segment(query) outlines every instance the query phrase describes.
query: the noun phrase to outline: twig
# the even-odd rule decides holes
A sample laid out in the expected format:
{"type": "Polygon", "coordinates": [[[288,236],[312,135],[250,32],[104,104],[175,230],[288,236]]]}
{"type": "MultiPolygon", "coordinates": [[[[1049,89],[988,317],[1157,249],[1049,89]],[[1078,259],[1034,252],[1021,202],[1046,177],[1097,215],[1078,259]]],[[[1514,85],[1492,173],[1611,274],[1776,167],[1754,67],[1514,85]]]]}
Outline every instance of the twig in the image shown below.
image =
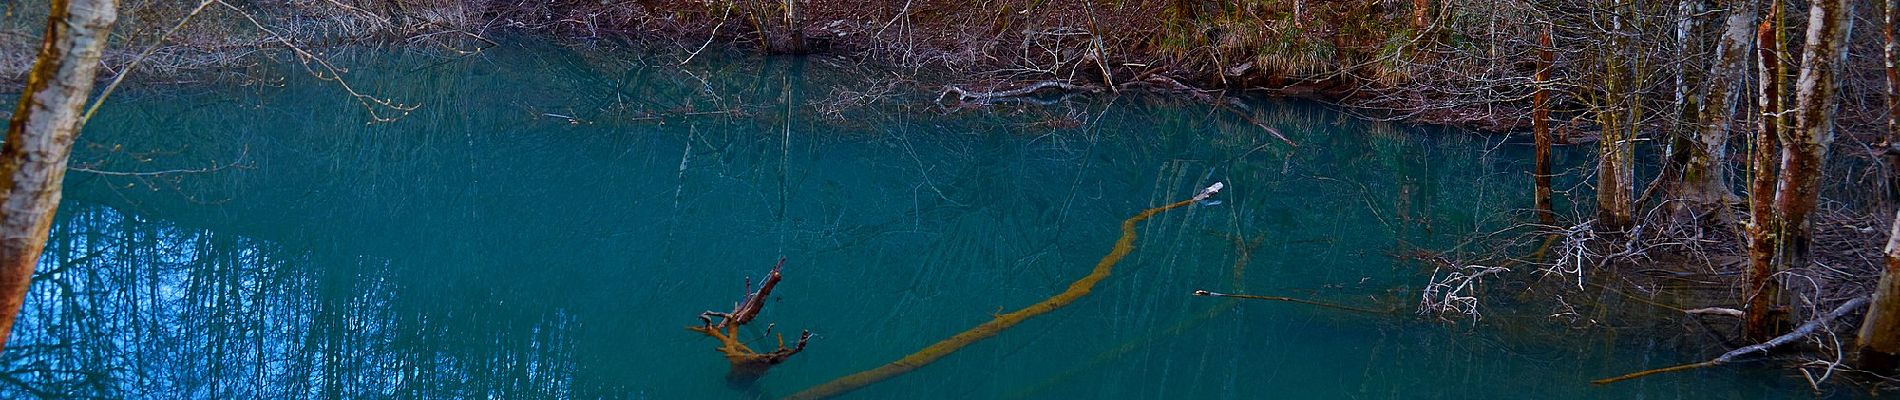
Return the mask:
{"type": "Polygon", "coordinates": [[[1246,120],[1250,123],[1262,129],[1269,134],[1290,146],[1295,147],[1299,147],[1299,145],[1285,136],[1278,130],[1262,122],[1250,115],[1240,110],[1234,110],[1222,104],[1220,106],[1224,109],[1228,109],[1238,116],[1246,120]]]}
{"type": "MultiPolygon", "coordinates": [[[[67,170],[99,175],[112,176],[147,177],[160,176],[173,174],[204,173],[216,172],[229,168],[247,168],[245,160],[248,156],[248,145],[244,152],[237,156],[237,160],[228,164],[215,164],[208,168],[176,169],[153,171],[125,172],[121,171],[110,171],[93,169],[86,166],[70,166],[67,170]]],[[[98,162],[91,166],[98,166],[98,162]]]]}
{"type": "Polygon", "coordinates": [[[255,28],[269,36],[268,40],[275,41],[292,51],[306,71],[319,80],[333,81],[354,99],[365,108],[374,122],[392,122],[414,110],[417,106],[397,103],[390,99],[384,99],[360,93],[351,86],[342,76],[344,70],[331,64],[326,60],[296,45],[286,36],[266,27],[248,12],[222,0],[212,0],[212,1],[241,15],[255,28]],[[377,111],[378,106],[402,112],[397,117],[386,117],[377,111]],[[311,66],[312,62],[321,68],[321,72],[311,66]]]}
{"type": "Polygon", "coordinates": [[[701,52],[705,50],[716,37],[719,30],[724,25],[734,4],[729,2],[726,7],[719,23],[714,26],[709,34],[708,38],[698,49],[691,52],[688,57],[681,61],[679,65],[686,65],[701,52]]]}
{"type": "Polygon", "coordinates": [[[214,172],[229,167],[233,167],[239,165],[234,163],[229,165],[222,165],[210,168],[190,169],[177,169],[157,171],[139,172],[126,172],[97,170],[81,167],[69,167],[69,170],[100,175],[115,176],[155,176],[171,174],[192,173],[199,173],[214,172]]]}
{"type": "Polygon", "coordinates": [[[150,45],[124,67],[120,69],[113,79],[95,100],[80,119],[82,125],[91,119],[105,101],[131,72],[151,55],[156,52],[165,41],[182,27],[216,0],[205,0],[184,16],[173,26],[163,33],[150,45]]]}

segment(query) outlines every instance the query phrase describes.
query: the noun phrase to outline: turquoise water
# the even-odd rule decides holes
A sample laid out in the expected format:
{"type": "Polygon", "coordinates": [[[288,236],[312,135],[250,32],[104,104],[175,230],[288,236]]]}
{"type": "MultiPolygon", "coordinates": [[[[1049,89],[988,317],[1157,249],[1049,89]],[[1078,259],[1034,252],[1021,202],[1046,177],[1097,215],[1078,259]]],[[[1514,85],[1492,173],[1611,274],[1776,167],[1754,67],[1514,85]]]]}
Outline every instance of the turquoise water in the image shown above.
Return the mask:
{"type": "MultiPolygon", "coordinates": [[[[79,141],[74,171],[46,255],[5,361],[7,398],[770,398],[877,366],[987,320],[1060,292],[1110,250],[1121,220],[1219,181],[1229,185],[1219,201],[1164,213],[1140,226],[1137,247],[1091,295],[913,372],[853,393],[849,398],[1679,398],[1811,396],[1804,381],[1779,369],[1715,368],[1596,388],[1588,380],[1704,358],[1679,337],[1568,329],[1538,302],[1517,305],[1510,285],[1500,285],[1482,323],[1446,323],[1412,313],[1433,266],[1409,256],[1514,224],[1529,204],[1529,149],[1501,137],[1361,120],[1314,104],[1256,99],[1225,109],[1155,93],[1084,96],[1051,105],[1011,104],[964,110],[936,107],[912,85],[873,103],[854,97],[890,83],[832,60],[702,55],[684,68],[637,50],[508,45],[459,59],[386,52],[347,58],[357,89],[421,107],[395,122],[369,124],[364,108],[331,83],[314,81],[291,65],[262,68],[271,78],[228,84],[148,88],[117,96],[79,141]],[[808,329],[817,334],[809,347],[748,388],[729,386],[713,340],[685,330],[702,310],[725,311],[783,255],[786,276],[747,337],[808,329]],[[1187,295],[1195,289],[1290,296],[1398,312],[1382,317],[1276,302],[1229,302],[1187,295]],[[1256,121],[1285,133],[1297,148],[1265,134],[1256,121]]],[[[1566,155],[1565,167],[1589,161],[1566,155]]]]}

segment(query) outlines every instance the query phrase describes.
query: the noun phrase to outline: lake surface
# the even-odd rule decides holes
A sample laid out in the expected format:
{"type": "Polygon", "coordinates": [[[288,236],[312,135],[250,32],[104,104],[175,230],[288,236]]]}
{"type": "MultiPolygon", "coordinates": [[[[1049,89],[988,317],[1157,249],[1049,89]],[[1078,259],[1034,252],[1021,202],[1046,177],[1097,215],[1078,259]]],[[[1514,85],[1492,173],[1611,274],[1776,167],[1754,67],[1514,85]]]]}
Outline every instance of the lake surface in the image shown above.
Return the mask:
{"type": "MultiPolygon", "coordinates": [[[[461,59],[385,52],[343,58],[355,89],[420,107],[394,122],[378,123],[335,84],[311,79],[293,64],[259,67],[268,79],[140,90],[115,97],[80,140],[60,214],[6,361],[5,398],[577,398],[656,399],[773,398],[880,364],[1061,291],[1089,271],[1117,239],[1120,220],[1218,181],[1229,185],[1218,201],[1165,212],[1139,226],[1135,250],[1089,295],[910,373],[852,393],[848,398],[1363,399],[1812,397],[1804,380],[1780,369],[1722,368],[1660,376],[1607,387],[1590,387],[1587,380],[1706,358],[1666,337],[1568,329],[1538,305],[1497,305],[1483,321],[1450,323],[1412,313],[1434,266],[1410,256],[1515,224],[1529,205],[1529,148],[1501,137],[1366,121],[1309,103],[1255,100],[1224,108],[1156,94],[1091,95],[1045,105],[1011,104],[960,110],[933,106],[928,89],[900,82],[889,97],[863,98],[892,82],[826,58],[748,58],[707,52],[685,67],[643,51],[530,44],[504,45],[461,59]],[[817,334],[809,347],[750,387],[731,387],[713,340],[685,330],[702,310],[727,311],[782,255],[784,280],[747,334],[768,349],[767,323],[789,336],[807,329],[817,334]],[[1279,302],[1240,302],[1187,295],[1195,289],[1288,296],[1396,312],[1382,317],[1279,302]],[[1268,135],[1255,122],[1283,131],[1297,148],[1268,135]]],[[[1497,304],[1520,294],[1500,285],[1497,304]]],[[[1559,154],[1565,168],[1589,158],[1559,154]]]]}

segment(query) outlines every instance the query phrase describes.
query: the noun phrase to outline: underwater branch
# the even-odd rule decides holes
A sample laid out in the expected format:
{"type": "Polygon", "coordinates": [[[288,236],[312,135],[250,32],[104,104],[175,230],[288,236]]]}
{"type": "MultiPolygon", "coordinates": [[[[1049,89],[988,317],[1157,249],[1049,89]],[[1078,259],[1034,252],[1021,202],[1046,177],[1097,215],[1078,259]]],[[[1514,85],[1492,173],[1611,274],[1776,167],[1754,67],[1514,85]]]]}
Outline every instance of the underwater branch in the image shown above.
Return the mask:
{"type": "Polygon", "coordinates": [[[1863,296],[1845,302],[1826,315],[1810,320],[1788,333],[1763,342],[1729,351],[1711,360],[1656,369],[1641,371],[1620,376],[1592,381],[1594,385],[1603,385],[1661,373],[1665,373],[1723,365],[1739,357],[1756,353],[1764,353],[1774,348],[1794,342],[1813,334],[1829,323],[1868,304],[1868,297],[1863,296]]]}
{"type": "Polygon", "coordinates": [[[998,315],[993,319],[882,366],[845,376],[804,390],[787,397],[787,399],[820,399],[834,397],[920,368],[971,344],[996,335],[1005,330],[1031,318],[1061,308],[1090,293],[1094,285],[1107,277],[1115,264],[1133,251],[1136,237],[1135,228],[1137,224],[1159,213],[1208,199],[1223,189],[1225,185],[1217,182],[1200,191],[1192,198],[1145,210],[1123,221],[1120,228],[1122,234],[1110,252],[1102,258],[1089,274],[1070,284],[1066,290],[1049,298],[1010,313],[998,315]]]}
{"type": "Polygon", "coordinates": [[[779,334],[776,350],[765,353],[758,353],[739,340],[739,328],[752,321],[763,308],[767,298],[782,278],[781,271],[786,259],[782,257],[770,272],[757,291],[749,293],[731,312],[724,313],[712,311],[706,311],[700,314],[701,325],[686,328],[719,340],[720,344],[717,350],[723,354],[731,364],[727,377],[729,383],[737,385],[750,384],[765,374],[771,366],[781,363],[805,348],[811,336],[810,331],[803,331],[793,346],[787,348],[783,336],[779,334]]]}

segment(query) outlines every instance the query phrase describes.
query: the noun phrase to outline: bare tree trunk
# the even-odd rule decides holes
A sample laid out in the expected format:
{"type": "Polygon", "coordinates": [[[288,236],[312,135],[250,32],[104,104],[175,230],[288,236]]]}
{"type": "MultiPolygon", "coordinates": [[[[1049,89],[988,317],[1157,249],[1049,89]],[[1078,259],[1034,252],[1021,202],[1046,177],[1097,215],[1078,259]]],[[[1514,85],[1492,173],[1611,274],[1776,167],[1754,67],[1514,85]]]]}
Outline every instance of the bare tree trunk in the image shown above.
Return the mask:
{"type": "Polygon", "coordinates": [[[1540,222],[1550,226],[1555,223],[1555,216],[1552,204],[1551,169],[1551,141],[1549,123],[1548,87],[1550,78],[1550,70],[1554,61],[1554,50],[1549,27],[1539,37],[1540,50],[1538,68],[1535,77],[1538,86],[1532,98],[1533,109],[1532,122],[1536,157],[1534,170],[1535,194],[1535,204],[1539,214],[1540,222]]]}
{"type": "MultiPolygon", "coordinates": [[[[1599,143],[1598,185],[1598,218],[1603,227],[1611,229],[1624,229],[1632,225],[1632,193],[1634,189],[1634,157],[1631,135],[1635,130],[1634,122],[1622,119],[1624,110],[1613,110],[1599,115],[1599,121],[1603,128],[1602,137],[1599,143]]],[[[1618,99],[1616,103],[1624,107],[1641,107],[1618,99]]],[[[1628,111],[1634,115],[1638,111],[1628,111]]],[[[1613,89],[1620,86],[1612,84],[1613,89]]]]}
{"type": "MultiPolygon", "coordinates": [[[[1871,301],[1871,305],[1859,332],[1857,342],[1859,357],[1859,366],[1863,369],[1876,372],[1885,372],[1892,369],[1900,358],[1900,212],[1896,212],[1896,219],[1885,248],[1884,269],[1871,301]]],[[[1883,9],[1885,32],[1885,55],[1888,84],[1889,125],[1888,154],[1890,166],[1896,153],[1891,146],[1900,145],[1896,139],[1900,139],[1900,71],[1896,71],[1896,59],[1900,57],[1900,49],[1896,49],[1896,42],[1894,32],[1896,20],[1896,8],[1900,8],[1900,0],[1885,0],[1883,9]]],[[[1889,194],[1895,189],[1890,180],[1889,194]]]]}
{"type": "Polygon", "coordinates": [[[1632,107],[1642,107],[1628,100],[1631,94],[1621,93],[1628,90],[1623,67],[1612,64],[1608,68],[1606,87],[1609,107],[1599,112],[1597,117],[1602,129],[1599,145],[1599,162],[1597,168],[1597,214],[1601,226],[1610,229],[1623,229],[1629,227],[1632,221],[1632,193],[1634,189],[1634,159],[1631,137],[1636,130],[1634,123],[1641,118],[1625,118],[1626,113],[1630,116],[1640,116],[1640,111],[1632,107]]]}
{"type": "Polygon", "coordinates": [[[1772,4],[1767,18],[1761,23],[1757,33],[1758,88],[1760,119],[1752,141],[1750,160],[1750,222],[1748,231],[1749,253],[1749,266],[1744,278],[1743,291],[1746,308],[1744,336],[1751,341],[1767,340],[1774,320],[1770,317],[1779,297],[1779,285],[1774,279],[1775,269],[1773,261],[1774,250],[1779,246],[1775,228],[1781,224],[1772,207],[1774,192],[1781,121],[1781,100],[1782,68],[1779,61],[1780,43],[1779,34],[1782,15],[1779,0],[1769,0],[1772,4]]]}
{"type": "Polygon", "coordinates": [[[61,195],[61,186],[72,144],[83,122],[81,118],[86,99],[94,85],[99,60],[116,17],[117,0],[53,0],[41,49],[31,70],[21,99],[10,119],[4,146],[0,148],[0,226],[0,350],[4,347],[23,302],[61,195]]]}
{"type": "Polygon", "coordinates": [[[1717,218],[1725,218],[1729,214],[1718,212],[1727,208],[1728,200],[1733,197],[1727,182],[1723,160],[1727,158],[1727,147],[1740,94],[1744,91],[1741,76],[1745,70],[1745,63],[1754,38],[1752,30],[1756,24],[1757,14],[1751,0],[1730,0],[1723,5],[1728,8],[1726,21],[1720,43],[1716,49],[1715,62],[1709,74],[1700,117],[1704,123],[1694,143],[1695,147],[1685,168],[1684,185],[1681,195],[1701,207],[1703,213],[1714,213],[1717,218]]]}
{"type": "MultiPolygon", "coordinates": [[[[1674,198],[1686,197],[1680,192],[1691,182],[1688,164],[1699,148],[1694,144],[1701,130],[1700,115],[1708,93],[1698,89],[1709,77],[1693,75],[1700,67],[1710,61],[1701,57],[1700,38],[1696,36],[1701,18],[1700,13],[1704,7],[1700,0],[1677,0],[1675,14],[1671,17],[1676,21],[1673,40],[1674,52],[1666,63],[1673,77],[1673,99],[1668,128],[1658,131],[1656,140],[1665,146],[1659,155],[1659,169],[1657,178],[1636,198],[1634,208],[1641,210],[1650,199],[1653,190],[1667,187],[1674,198]]],[[[1671,209],[1682,210],[1685,204],[1664,200],[1663,204],[1671,209]]]]}
{"type": "Polygon", "coordinates": [[[784,18],[785,24],[789,31],[789,43],[785,45],[784,52],[790,54],[809,54],[812,50],[804,32],[803,25],[799,20],[796,7],[797,0],[784,0],[784,18]]]}
{"type": "MultiPolygon", "coordinates": [[[[1884,269],[1872,299],[1871,305],[1859,332],[1857,342],[1860,368],[1876,372],[1884,372],[1893,368],[1896,360],[1900,360],[1900,213],[1896,213],[1896,220],[1885,248],[1884,269]]],[[[1892,6],[1893,0],[1889,0],[1888,5],[1892,6]]]]}
{"type": "Polygon", "coordinates": [[[1900,8],[1900,1],[1888,0],[1884,2],[1884,57],[1887,83],[1886,98],[1889,109],[1888,133],[1886,140],[1887,148],[1884,157],[1889,167],[1889,171],[1886,197],[1889,203],[1900,207],[1900,44],[1896,43],[1895,30],[1900,21],[1896,17],[1896,8],[1900,8]]]}
{"type": "MultiPolygon", "coordinates": [[[[1671,119],[1668,128],[1658,131],[1657,143],[1665,144],[1665,150],[1659,154],[1662,168],[1652,186],[1673,182],[1671,190],[1681,186],[1687,162],[1694,150],[1691,143],[1699,129],[1698,118],[1706,93],[1694,88],[1708,78],[1693,75],[1706,60],[1701,57],[1700,38],[1694,36],[1699,29],[1700,13],[1704,7],[1699,0],[1677,0],[1675,14],[1671,17],[1675,22],[1673,52],[1666,63],[1673,80],[1671,119]]],[[[1649,197],[1647,188],[1644,194],[1638,194],[1636,208],[1642,208],[1649,197]]]]}
{"type": "Polygon", "coordinates": [[[1673,96],[1674,103],[1677,108],[1676,117],[1685,119],[1691,116],[1686,113],[1696,111],[1684,109],[1698,102],[1690,88],[1692,84],[1688,66],[1695,53],[1693,34],[1697,27],[1699,6],[1695,0],[1677,0],[1675,39],[1674,58],[1679,67],[1672,68],[1674,85],[1673,96]]]}
{"type": "Polygon", "coordinates": [[[1776,255],[1777,267],[1783,270],[1806,266],[1811,258],[1811,225],[1809,218],[1818,203],[1820,184],[1828,148],[1833,141],[1839,76],[1846,61],[1848,38],[1851,28],[1852,1],[1848,0],[1817,0],[1812,3],[1801,67],[1795,86],[1794,126],[1786,134],[1787,139],[1782,144],[1782,161],[1775,196],[1775,210],[1782,220],[1780,233],[1784,236],[1776,255]]]}
{"type": "MultiPolygon", "coordinates": [[[[1597,173],[1597,213],[1600,226],[1610,229],[1623,229],[1631,226],[1634,186],[1634,166],[1633,139],[1642,120],[1643,104],[1639,99],[1641,82],[1638,78],[1643,72],[1640,57],[1628,57],[1620,52],[1631,44],[1625,35],[1612,35],[1605,56],[1602,60],[1604,71],[1604,106],[1597,111],[1598,121],[1602,128],[1597,173]]],[[[1623,0],[1612,0],[1609,11],[1611,30],[1618,32],[1634,28],[1628,26],[1622,13],[1630,12],[1623,0]]]]}

